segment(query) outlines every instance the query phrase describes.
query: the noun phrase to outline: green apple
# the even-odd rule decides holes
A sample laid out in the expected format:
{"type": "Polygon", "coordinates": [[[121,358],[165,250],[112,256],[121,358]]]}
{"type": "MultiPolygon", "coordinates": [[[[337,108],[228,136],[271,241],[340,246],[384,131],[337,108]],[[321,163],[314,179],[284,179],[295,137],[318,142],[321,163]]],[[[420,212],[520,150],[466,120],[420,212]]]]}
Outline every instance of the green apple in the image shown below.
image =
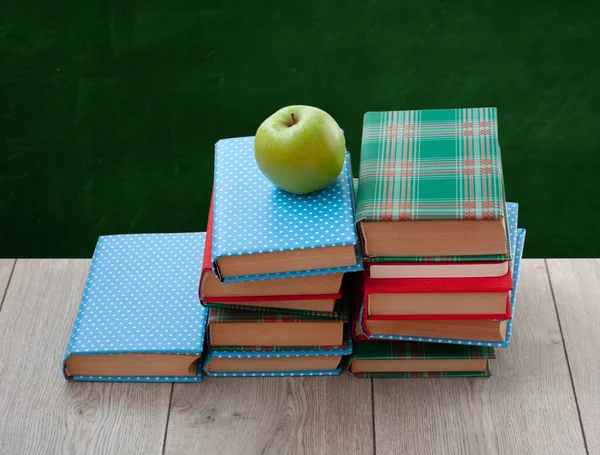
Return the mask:
{"type": "Polygon", "coordinates": [[[346,148],[343,132],[335,120],[327,112],[312,106],[296,105],[282,108],[267,118],[259,127],[256,133],[254,151],[257,164],[262,173],[276,186],[288,192],[296,194],[305,194],[324,189],[336,180],[342,169],[345,159],[346,148]]]}

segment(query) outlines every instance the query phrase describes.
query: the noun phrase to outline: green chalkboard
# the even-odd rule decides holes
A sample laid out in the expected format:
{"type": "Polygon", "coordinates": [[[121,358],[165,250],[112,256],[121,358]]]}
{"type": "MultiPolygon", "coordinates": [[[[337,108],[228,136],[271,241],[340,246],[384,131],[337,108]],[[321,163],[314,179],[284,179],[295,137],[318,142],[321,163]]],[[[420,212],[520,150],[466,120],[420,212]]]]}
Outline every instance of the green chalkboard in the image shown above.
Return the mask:
{"type": "Polygon", "coordinates": [[[600,222],[600,8],[595,2],[426,0],[296,1],[144,1],[90,0],[59,2],[5,0],[0,16],[0,257],[90,257],[98,235],[115,233],[204,231],[212,182],[213,145],[219,138],[252,135],[263,119],[287,104],[312,104],[330,112],[344,129],[357,172],[363,112],[370,110],[414,109],[497,106],[508,200],[520,203],[520,226],[528,229],[525,257],[600,257],[597,233],[600,222]]]}

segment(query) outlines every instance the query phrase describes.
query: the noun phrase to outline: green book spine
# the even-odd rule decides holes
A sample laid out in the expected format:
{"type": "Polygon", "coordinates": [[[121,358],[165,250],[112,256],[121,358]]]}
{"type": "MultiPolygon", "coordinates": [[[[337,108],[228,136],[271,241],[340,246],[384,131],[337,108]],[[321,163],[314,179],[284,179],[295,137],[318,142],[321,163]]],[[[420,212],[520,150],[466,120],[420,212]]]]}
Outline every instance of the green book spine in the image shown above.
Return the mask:
{"type": "Polygon", "coordinates": [[[323,312],[308,310],[286,309],[281,308],[261,307],[249,306],[225,303],[204,303],[205,307],[238,311],[247,311],[257,313],[262,313],[266,312],[288,314],[299,316],[306,316],[325,319],[333,319],[335,320],[341,316],[341,308],[340,304],[335,305],[333,312],[323,312]]]}
{"type": "Polygon", "coordinates": [[[460,377],[464,376],[477,377],[485,377],[490,376],[489,369],[472,372],[376,372],[367,372],[355,373],[352,369],[352,361],[357,360],[435,360],[439,359],[448,360],[475,359],[496,359],[494,348],[485,346],[474,346],[416,342],[377,340],[368,341],[355,341],[353,353],[349,358],[348,370],[357,377],[366,378],[401,378],[424,377],[460,377]]]}
{"type": "Polygon", "coordinates": [[[390,373],[379,372],[375,373],[353,373],[350,371],[353,375],[359,378],[424,378],[447,377],[488,377],[491,375],[489,370],[483,370],[485,371],[469,372],[430,372],[418,373],[420,372],[390,373]]]}
{"type": "Polygon", "coordinates": [[[341,311],[333,316],[328,318],[321,316],[305,314],[292,314],[288,312],[276,312],[264,310],[262,311],[244,311],[227,308],[217,308],[213,307],[209,308],[207,325],[217,322],[224,323],[243,322],[266,323],[278,323],[299,322],[316,320],[348,321],[348,314],[345,304],[340,307],[341,311]]]}

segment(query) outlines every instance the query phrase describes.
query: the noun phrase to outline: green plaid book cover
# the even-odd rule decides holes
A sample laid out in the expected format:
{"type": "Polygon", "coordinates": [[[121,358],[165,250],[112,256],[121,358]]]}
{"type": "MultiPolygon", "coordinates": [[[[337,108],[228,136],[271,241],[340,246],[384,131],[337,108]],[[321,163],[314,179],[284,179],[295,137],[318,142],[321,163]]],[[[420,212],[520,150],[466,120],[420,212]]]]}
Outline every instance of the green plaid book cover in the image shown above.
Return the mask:
{"type": "Polygon", "coordinates": [[[331,312],[307,310],[289,309],[270,307],[264,307],[248,306],[230,303],[203,303],[206,307],[232,310],[237,311],[247,311],[261,313],[267,312],[289,314],[301,316],[310,316],[323,319],[335,319],[341,316],[342,303],[339,300],[334,307],[334,311],[331,312]]]}
{"type": "Polygon", "coordinates": [[[495,108],[470,108],[409,111],[369,112],[364,115],[356,214],[356,221],[461,220],[499,220],[505,216],[505,196],[502,165],[498,136],[497,113],[495,108]]]}
{"type": "Polygon", "coordinates": [[[450,262],[454,263],[483,262],[500,262],[509,260],[508,254],[501,254],[499,255],[486,255],[472,256],[468,255],[464,256],[425,256],[405,257],[407,256],[399,257],[369,257],[365,262],[382,263],[390,262],[389,263],[405,262],[416,263],[439,263],[450,262]]]}
{"type": "Polygon", "coordinates": [[[299,322],[319,320],[322,321],[342,321],[346,322],[348,319],[348,313],[345,305],[341,305],[339,313],[334,316],[329,318],[325,318],[321,316],[309,315],[303,315],[287,313],[283,313],[268,311],[242,311],[225,308],[209,308],[207,323],[208,326],[213,323],[217,322],[226,323],[243,322],[266,323],[278,323],[299,322]]]}
{"type": "Polygon", "coordinates": [[[488,369],[484,371],[462,372],[400,372],[394,373],[378,372],[370,373],[366,372],[356,373],[351,373],[360,378],[378,378],[382,379],[385,378],[425,378],[448,377],[488,377],[491,375],[488,369]]]}
{"type": "Polygon", "coordinates": [[[496,359],[494,348],[485,346],[472,346],[452,344],[422,343],[418,342],[383,340],[369,340],[367,341],[355,341],[353,353],[349,358],[349,371],[358,377],[397,377],[401,378],[416,377],[447,377],[472,376],[485,377],[490,375],[489,371],[465,372],[431,372],[369,373],[356,373],[352,372],[352,361],[357,360],[401,360],[472,359],[496,359]]]}
{"type": "Polygon", "coordinates": [[[344,334],[343,344],[334,346],[304,346],[300,347],[288,346],[210,346],[209,348],[210,352],[219,353],[233,351],[240,353],[240,358],[242,353],[249,353],[268,352],[289,354],[290,352],[299,353],[304,356],[314,355],[317,352],[337,351],[351,349],[347,352],[351,353],[352,343],[351,336],[347,327],[346,326],[344,334]]]}

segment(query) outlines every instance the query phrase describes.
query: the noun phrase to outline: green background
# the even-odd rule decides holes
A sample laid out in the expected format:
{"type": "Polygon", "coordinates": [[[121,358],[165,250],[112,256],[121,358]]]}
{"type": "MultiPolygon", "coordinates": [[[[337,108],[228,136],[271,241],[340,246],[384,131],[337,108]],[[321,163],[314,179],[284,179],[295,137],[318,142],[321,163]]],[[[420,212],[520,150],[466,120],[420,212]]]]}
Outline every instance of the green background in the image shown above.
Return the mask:
{"type": "Polygon", "coordinates": [[[212,147],[219,138],[252,135],[263,119],[285,104],[312,104],[329,112],[345,130],[357,175],[363,112],[377,110],[497,106],[508,200],[520,202],[520,225],[528,229],[526,257],[600,257],[597,229],[600,224],[600,102],[600,8],[592,2],[512,2],[451,0],[309,2],[218,1],[57,1],[4,0],[0,11],[0,257],[90,257],[98,235],[118,233],[204,231],[212,182],[212,147]]]}

